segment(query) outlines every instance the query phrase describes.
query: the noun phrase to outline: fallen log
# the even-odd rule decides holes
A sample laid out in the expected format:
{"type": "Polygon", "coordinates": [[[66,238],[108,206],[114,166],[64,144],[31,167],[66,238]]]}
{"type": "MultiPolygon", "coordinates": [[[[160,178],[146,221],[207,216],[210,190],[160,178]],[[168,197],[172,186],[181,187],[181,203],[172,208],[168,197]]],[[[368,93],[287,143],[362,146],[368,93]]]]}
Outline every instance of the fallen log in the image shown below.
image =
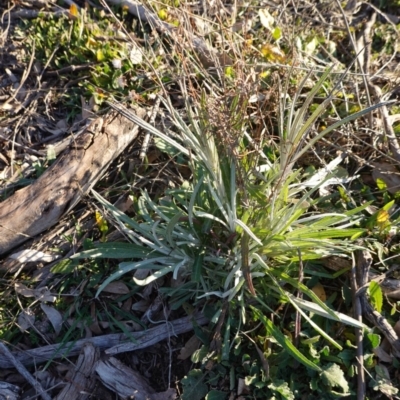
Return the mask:
{"type": "MultiPolygon", "coordinates": [[[[106,355],[114,355],[146,348],[168,338],[193,330],[194,323],[200,326],[208,323],[208,319],[200,313],[198,313],[190,317],[185,317],[161,324],[143,331],[131,332],[128,334],[119,333],[115,334],[110,334],[77,340],[72,342],[57,344],[53,344],[34,349],[26,350],[21,350],[12,352],[13,357],[24,366],[37,365],[52,360],[67,357],[77,356],[86,344],[90,343],[101,351],[105,351],[106,355]]],[[[0,352],[0,369],[14,368],[14,364],[0,352]]]]}
{"type": "Polygon", "coordinates": [[[67,399],[85,400],[90,398],[96,385],[96,380],[94,368],[100,357],[100,350],[96,348],[90,343],[86,343],[83,347],[75,366],[72,375],[68,377],[68,382],[63,389],[53,400],[69,400],[67,399]]]}
{"type": "Polygon", "coordinates": [[[146,379],[138,372],[130,368],[114,357],[110,357],[98,361],[95,367],[96,372],[103,385],[116,394],[118,398],[124,399],[147,400],[172,400],[176,398],[176,389],[171,388],[164,392],[156,393],[154,389],[150,386],[146,379]]]}
{"type": "MultiPolygon", "coordinates": [[[[102,176],[109,166],[136,137],[138,133],[138,126],[124,117],[112,111],[106,116],[97,118],[74,140],[70,146],[42,176],[29,186],[20,190],[0,204],[0,255],[43,232],[57,223],[63,215],[67,214],[96,183],[102,176]]],[[[136,113],[144,117],[145,111],[141,110],[136,113]]]]}

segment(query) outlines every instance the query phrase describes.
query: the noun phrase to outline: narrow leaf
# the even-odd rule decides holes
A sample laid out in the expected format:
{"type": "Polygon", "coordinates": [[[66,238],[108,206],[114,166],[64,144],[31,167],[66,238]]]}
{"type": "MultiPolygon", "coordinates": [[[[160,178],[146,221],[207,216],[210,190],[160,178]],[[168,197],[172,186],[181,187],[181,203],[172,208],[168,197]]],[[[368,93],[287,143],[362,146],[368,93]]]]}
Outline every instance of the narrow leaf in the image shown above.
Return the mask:
{"type": "Polygon", "coordinates": [[[274,337],[277,341],[290,355],[296,359],[301,363],[307,367],[319,372],[322,372],[321,368],[307,358],[286,338],[279,329],[276,328],[275,325],[258,310],[254,307],[250,306],[253,311],[264,325],[270,335],[274,337]]]}

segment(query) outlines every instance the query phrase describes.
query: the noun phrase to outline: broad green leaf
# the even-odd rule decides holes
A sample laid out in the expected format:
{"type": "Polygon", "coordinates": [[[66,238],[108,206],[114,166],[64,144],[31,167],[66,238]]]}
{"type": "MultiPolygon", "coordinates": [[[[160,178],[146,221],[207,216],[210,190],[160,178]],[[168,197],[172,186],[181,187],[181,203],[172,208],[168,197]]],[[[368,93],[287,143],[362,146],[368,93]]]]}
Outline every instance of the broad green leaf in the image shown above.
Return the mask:
{"type": "Polygon", "coordinates": [[[158,12],[158,16],[162,21],[166,21],[168,17],[168,11],[165,9],[160,9],[158,12]]]}
{"type": "Polygon", "coordinates": [[[371,281],[368,288],[368,291],[372,305],[377,312],[381,312],[383,304],[383,297],[382,290],[380,286],[377,282],[373,281],[371,281]]]}
{"type": "Polygon", "coordinates": [[[202,371],[197,369],[193,369],[195,370],[190,371],[188,375],[183,378],[181,382],[182,384],[182,388],[183,392],[181,398],[183,400],[202,400],[206,395],[208,391],[207,385],[203,382],[204,378],[204,375],[202,371]]]}
{"type": "Polygon", "coordinates": [[[202,347],[194,352],[191,357],[191,361],[194,363],[200,363],[204,361],[207,357],[209,353],[209,348],[206,346],[202,346],[202,347]]]}
{"type": "Polygon", "coordinates": [[[225,400],[229,394],[226,392],[216,390],[212,390],[206,395],[205,400],[225,400]]]}
{"type": "Polygon", "coordinates": [[[330,388],[339,388],[342,390],[339,392],[342,396],[345,395],[349,395],[349,386],[344,374],[343,370],[336,364],[331,364],[323,368],[323,372],[321,374],[321,378],[324,383],[330,388]]]}
{"type": "Polygon", "coordinates": [[[96,53],[96,57],[98,62],[101,62],[105,60],[105,56],[102,50],[100,49],[98,49],[96,53]]]}
{"type": "Polygon", "coordinates": [[[383,179],[379,178],[377,178],[376,181],[377,186],[379,190],[383,190],[387,189],[387,187],[386,183],[383,179]]]}
{"type": "Polygon", "coordinates": [[[274,40],[278,41],[282,36],[282,30],[278,27],[277,27],[273,30],[272,35],[274,39],[274,40]]]}
{"type": "Polygon", "coordinates": [[[347,368],[349,368],[352,363],[354,362],[354,358],[356,357],[356,354],[354,349],[345,349],[339,353],[338,354],[337,356],[341,359],[346,367],[347,368]]]}
{"type": "Polygon", "coordinates": [[[280,380],[275,380],[277,381],[273,381],[269,386],[268,384],[268,388],[275,392],[279,393],[282,399],[289,400],[293,400],[296,398],[295,397],[287,382],[280,380]]]}

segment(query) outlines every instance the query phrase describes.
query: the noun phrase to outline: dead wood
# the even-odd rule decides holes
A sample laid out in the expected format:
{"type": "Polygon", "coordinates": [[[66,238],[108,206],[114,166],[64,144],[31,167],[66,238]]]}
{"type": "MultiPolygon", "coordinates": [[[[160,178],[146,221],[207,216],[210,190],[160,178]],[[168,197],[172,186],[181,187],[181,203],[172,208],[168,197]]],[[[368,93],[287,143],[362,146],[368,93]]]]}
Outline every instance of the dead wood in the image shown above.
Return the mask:
{"type": "Polygon", "coordinates": [[[20,389],[18,386],[8,383],[4,382],[0,382],[0,400],[15,400],[19,399],[19,395],[20,389]]]}
{"type": "MultiPolygon", "coordinates": [[[[18,360],[15,357],[4,344],[0,341],[0,354],[9,362],[11,366],[17,369],[17,370],[35,390],[38,395],[44,400],[51,400],[51,398],[47,392],[43,388],[39,382],[33,378],[33,377],[27,370],[23,364],[18,360]]],[[[1,363],[0,361],[0,365],[4,365],[1,363]]]]}
{"type": "Polygon", "coordinates": [[[161,399],[166,400],[176,398],[176,393],[175,389],[169,389],[165,392],[159,393],[155,393],[155,391],[141,374],[125,365],[117,359],[113,357],[111,357],[98,362],[95,368],[100,380],[106,387],[114,392],[123,399],[134,398],[136,400],[152,400],[161,399]]]}
{"type": "MultiPolygon", "coordinates": [[[[105,117],[94,120],[89,126],[40,178],[31,185],[18,191],[12,196],[0,204],[0,255],[29,239],[43,232],[57,223],[61,217],[70,211],[79,201],[97,182],[112,162],[138,134],[138,127],[132,122],[114,112],[105,117]]],[[[144,116],[144,109],[138,112],[144,116]]]]}
{"type": "MultiPolygon", "coordinates": [[[[201,313],[193,317],[184,317],[177,320],[156,326],[145,331],[133,332],[128,336],[124,334],[112,334],[95,337],[87,339],[83,339],[67,343],[50,345],[35,349],[23,351],[12,352],[13,358],[17,360],[25,366],[46,362],[49,360],[78,355],[86,344],[90,343],[101,351],[111,349],[105,353],[114,354],[146,348],[172,336],[191,331],[193,327],[192,319],[199,325],[205,325],[208,321],[201,313]]],[[[13,368],[14,364],[6,357],[0,353],[0,368],[13,368]]]]}
{"type": "Polygon", "coordinates": [[[74,370],[73,376],[69,379],[69,383],[64,388],[55,398],[55,400],[68,400],[73,399],[80,400],[84,400],[90,397],[92,392],[94,389],[96,383],[94,367],[99,359],[100,353],[91,343],[87,343],[80,354],[74,370]]]}

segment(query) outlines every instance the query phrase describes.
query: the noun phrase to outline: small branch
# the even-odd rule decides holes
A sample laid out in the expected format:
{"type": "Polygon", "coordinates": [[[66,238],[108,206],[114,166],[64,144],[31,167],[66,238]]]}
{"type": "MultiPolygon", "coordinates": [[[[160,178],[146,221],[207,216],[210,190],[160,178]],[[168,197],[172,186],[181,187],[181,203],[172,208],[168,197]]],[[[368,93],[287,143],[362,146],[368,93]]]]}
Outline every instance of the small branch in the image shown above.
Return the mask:
{"type": "MultiPolygon", "coordinates": [[[[12,367],[16,368],[19,373],[31,384],[44,400],[51,400],[51,398],[45,391],[39,382],[33,378],[33,376],[29,373],[21,362],[15,358],[15,357],[1,341],[0,344],[0,353],[2,353],[7,361],[12,365],[12,367]]],[[[0,363],[3,368],[4,364],[0,363]]]]}
{"type": "MultiPolygon", "coordinates": [[[[0,212],[0,254],[3,254],[30,238],[46,230],[58,222],[60,218],[71,210],[80,200],[97,182],[109,166],[136,137],[138,132],[138,127],[128,120],[114,113],[110,113],[103,117],[96,119],[74,140],[66,151],[32,184],[18,191],[1,203],[0,212]]],[[[136,110],[140,115],[144,115],[144,110],[136,110]]]]}
{"type": "MultiPolygon", "coordinates": [[[[114,354],[146,348],[168,338],[171,333],[176,335],[188,332],[193,329],[192,319],[199,325],[204,325],[209,321],[202,314],[198,314],[192,317],[184,317],[166,324],[162,324],[144,331],[130,333],[129,336],[124,334],[112,334],[94,337],[89,339],[83,339],[67,343],[50,345],[35,349],[30,350],[13,352],[12,355],[17,361],[26,366],[29,365],[42,363],[59,358],[79,355],[83,347],[88,343],[92,344],[101,351],[106,351],[107,354],[114,354]]],[[[14,365],[7,357],[0,354],[0,366],[3,368],[12,368],[14,365]]]]}
{"type": "MultiPolygon", "coordinates": [[[[145,134],[142,145],[141,150],[139,155],[139,159],[143,162],[145,157],[148,150],[149,144],[151,138],[151,134],[148,130],[145,134]]],[[[151,116],[149,122],[152,125],[154,125],[156,116],[159,110],[161,99],[160,97],[157,97],[156,101],[153,108],[151,116]]]]}
{"type": "Polygon", "coordinates": [[[67,10],[48,11],[38,10],[23,9],[16,11],[12,12],[8,15],[6,15],[6,18],[10,20],[14,20],[20,18],[24,20],[30,19],[34,19],[39,17],[43,18],[47,18],[52,17],[52,18],[57,17],[64,15],[69,15],[69,11],[67,10]]]}
{"type": "MultiPolygon", "coordinates": [[[[385,133],[388,140],[390,149],[396,161],[400,162],[400,146],[393,128],[388,110],[385,104],[380,107],[380,112],[382,120],[383,120],[385,133]]],[[[380,88],[376,85],[375,85],[370,82],[369,85],[374,96],[377,100],[382,98],[382,92],[380,88]]]]}
{"type": "MultiPolygon", "coordinates": [[[[365,47],[364,50],[358,48],[357,44],[355,41],[347,19],[347,17],[339,0],[335,0],[336,3],[343,17],[343,18],[349,38],[352,44],[354,50],[357,55],[356,60],[357,65],[362,74],[363,81],[365,87],[368,106],[372,105],[370,97],[368,90],[368,82],[365,69],[364,68],[364,64],[361,59],[364,55],[365,47]]],[[[357,81],[356,86],[357,88],[357,81]]]]}
{"type": "MultiPolygon", "coordinates": [[[[395,133],[392,125],[393,123],[389,115],[386,105],[382,105],[379,111],[382,119],[386,136],[388,140],[390,149],[393,154],[393,157],[398,161],[400,161],[400,146],[395,133]]],[[[375,11],[366,25],[365,29],[363,34],[364,42],[369,42],[366,45],[365,54],[364,58],[366,71],[369,72],[370,64],[371,48],[373,32],[373,28],[375,23],[376,17],[375,11]]],[[[382,92],[380,88],[376,85],[372,83],[371,77],[369,77],[368,82],[368,86],[374,96],[374,100],[380,102],[382,97],[382,92]]]]}
{"type": "Polygon", "coordinates": [[[389,342],[392,348],[392,351],[395,357],[400,357],[400,340],[393,328],[384,317],[371,306],[367,298],[365,288],[368,282],[369,269],[372,264],[372,257],[368,251],[364,250],[357,253],[357,271],[359,271],[358,282],[360,289],[357,295],[360,299],[363,312],[365,316],[372,324],[378,328],[389,342]]]}
{"type": "Polygon", "coordinates": [[[91,66],[98,64],[97,62],[91,62],[86,64],[78,65],[72,65],[65,67],[62,68],[58,70],[50,71],[46,70],[42,73],[47,76],[55,76],[59,77],[64,74],[72,73],[73,72],[77,72],[90,69],[91,66]]]}
{"type": "MultiPolygon", "coordinates": [[[[365,399],[366,390],[366,386],[364,368],[363,343],[363,333],[361,329],[355,328],[356,343],[357,349],[357,359],[356,357],[357,365],[357,400],[361,400],[365,399]]],[[[353,302],[354,318],[362,323],[362,310],[360,298],[357,295],[358,288],[360,287],[360,282],[357,281],[356,267],[356,263],[354,257],[353,259],[351,274],[351,283],[353,302]]]]}

